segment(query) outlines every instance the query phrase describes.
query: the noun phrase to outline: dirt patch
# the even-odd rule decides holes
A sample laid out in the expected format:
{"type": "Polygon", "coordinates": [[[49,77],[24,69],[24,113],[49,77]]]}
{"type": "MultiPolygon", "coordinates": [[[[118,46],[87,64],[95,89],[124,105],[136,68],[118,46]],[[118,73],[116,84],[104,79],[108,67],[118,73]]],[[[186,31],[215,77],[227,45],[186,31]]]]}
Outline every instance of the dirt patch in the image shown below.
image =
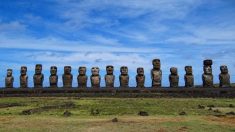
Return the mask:
{"type": "Polygon", "coordinates": [[[23,115],[29,115],[44,112],[42,111],[47,111],[53,109],[65,109],[70,108],[74,108],[77,106],[72,102],[67,102],[63,104],[62,104],[47,106],[36,108],[24,110],[20,113],[23,115]]]}
{"type": "Polygon", "coordinates": [[[188,131],[188,127],[184,126],[180,128],[176,131],[182,132],[187,131],[188,131]]]}
{"type": "Polygon", "coordinates": [[[227,116],[215,117],[216,116],[212,117],[214,116],[210,116],[205,118],[204,119],[210,122],[212,122],[224,125],[233,126],[234,128],[235,124],[235,118],[231,116],[227,116]]]}

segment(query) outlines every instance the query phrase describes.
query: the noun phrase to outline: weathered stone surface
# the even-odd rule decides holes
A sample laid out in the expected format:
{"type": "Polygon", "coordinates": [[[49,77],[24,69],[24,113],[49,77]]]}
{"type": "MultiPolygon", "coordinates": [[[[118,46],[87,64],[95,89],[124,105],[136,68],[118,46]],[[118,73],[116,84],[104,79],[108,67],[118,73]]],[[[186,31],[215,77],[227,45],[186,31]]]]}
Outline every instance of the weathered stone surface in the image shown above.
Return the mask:
{"type": "Polygon", "coordinates": [[[213,79],[212,68],[212,64],[213,64],[212,60],[204,60],[203,65],[204,63],[203,71],[204,69],[204,72],[202,76],[203,83],[203,87],[213,87],[213,79]]]}
{"type": "Polygon", "coordinates": [[[35,69],[35,73],[33,77],[34,83],[34,87],[37,88],[42,88],[43,87],[44,75],[42,73],[42,65],[40,64],[36,64],[35,69]]]}
{"type": "Polygon", "coordinates": [[[119,77],[120,87],[124,88],[129,87],[129,78],[128,71],[128,67],[124,66],[123,65],[120,69],[120,71],[121,73],[119,77]]]}
{"type": "Polygon", "coordinates": [[[27,71],[27,67],[26,66],[22,66],[20,72],[21,73],[20,78],[20,87],[23,88],[27,88],[28,86],[28,80],[27,71]]]}
{"type": "Polygon", "coordinates": [[[162,74],[161,65],[160,59],[155,59],[152,61],[153,69],[151,71],[152,87],[156,88],[161,87],[162,78],[162,74]]]}
{"type": "Polygon", "coordinates": [[[176,67],[171,67],[170,70],[171,74],[169,75],[170,87],[178,87],[179,82],[179,78],[178,71],[176,67]]]}
{"type": "Polygon", "coordinates": [[[106,65],[106,70],[105,81],[106,87],[111,88],[113,88],[114,87],[115,75],[113,74],[114,68],[113,66],[109,65],[107,67],[106,65]]]}
{"type": "Polygon", "coordinates": [[[148,112],[144,111],[140,111],[138,114],[138,115],[143,116],[149,116],[148,112]]]}
{"type": "Polygon", "coordinates": [[[87,86],[87,80],[88,78],[86,74],[86,67],[82,66],[83,67],[79,67],[79,72],[78,70],[79,74],[77,77],[78,87],[81,88],[86,88],[87,86]]]}
{"type": "Polygon", "coordinates": [[[73,75],[71,73],[72,69],[71,66],[64,66],[64,74],[62,75],[63,83],[63,87],[66,88],[71,88],[72,87],[73,75]]]}
{"type": "Polygon", "coordinates": [[[144,68],[140,67],[138,69],[137,67],[137,72],[136,79],[137,87],[140,88],[144,88],[145,87],[144,84],[145,86],[145,81],[144,68]]]}
{"type": "Polygon", "coordinates": [[[221,73],[219,74],[220,86],[220,87],[224,87],[222,88],[226,87],[230,87],[231,86],[230,83],[230,74],[228,73],[228,69],[226,65],[222,65],[221,67],[220,65],[220,69],[221,73]]]}
{"type": "Polygon", "coordinates": [[[56,88],[58,83],[58,78],[57,71],[57,67],[55,66],[51,66],[50,71],[51,74],[49,78],[50,86],[52,88],[56,88]]]}
{"type": "Polygon", "coordinates": [[[192,66],[185,66],[186,75],[185,73],[184,77],[185,83],[185,87],[194,87],[194,78],[193,73],[192,66]]]}
{"type": "Polygon", "coordinates": [[[12,69],[7,69],[7,76],[5,78],[5,87],[8,88],[13,88],[14,78],[12,75],[13,71],[12,69]]]}
{"type": "Polygon", "coordinates": [[[91,82],[91,86],[94,88],[99,88],[100,86],[100,82],[101,78],[99,74],[99,70],[100,72],[99,67],[92,67],[91,71],[92,73],[91,77],[90,78],[91,82]]]}

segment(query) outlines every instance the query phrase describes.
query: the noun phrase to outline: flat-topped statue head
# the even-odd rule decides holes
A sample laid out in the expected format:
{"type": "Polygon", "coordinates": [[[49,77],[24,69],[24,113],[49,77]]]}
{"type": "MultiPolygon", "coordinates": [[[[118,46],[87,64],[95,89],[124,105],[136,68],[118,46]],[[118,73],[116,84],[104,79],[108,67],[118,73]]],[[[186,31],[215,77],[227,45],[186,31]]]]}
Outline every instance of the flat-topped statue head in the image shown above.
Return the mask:
{"type": "Polygon", "coordinates": [[[71,66],[64,66],[64,73],[68,75],[69,73],[70,75],[72,70],[71,66]]]}
{"type": "Polygon", "coordinates": [[[171,75],[178,75],[178,71],[176,67],[171,67],[170,69],[171,75]]]}
{"type": "Polygon", "coordinates": [[[122,66],[120,69],[121,75],[128,75],[128,67],[126,66],[122,66]]]}
{"type": "Polygon", "coordinates": [[[93,76],[99,76],[99,67],[92,67],[91,71],[93,76]]]}
{"type": "Polygon", "coordinates": [[[21,66],[21,70],[20,71],[21,75],[26,75],[27,73],[27,67],[25,66],[21,66]]]}
{"type": "Polygon", "coordinates": [[[160,59],[154,59],[152,62],[153,68],[157,70],[160,70],[161,66],[161,64],[160,59]]]}
{"type": "Polygon", "coordinates": [[[228,74],[228,69],[226,65],[222,65],[221,67],[220,65],[220,70],[222,74],[228,74]]]}
{"type": "Polygon", "coordinates": [[[42,65],[40,64],[36,64],[35,69],[35,73],[36,75],[40,75],[42,72],[42,65]]]}
{"type": "Polygon", "coordinates": [[[50,71],[51,75],[56,75],[57,73],[57,67],[55,66],[51,66],[50,71]]]}
{"type": "Polygon", "coordinates": [[[137,69],[137,74],[140,75],[144,75],[144,68],[140,67],[138,68],[137,69]]]}
{"type": "Polygon", "coordinates": [[[193,73],[192,66],[185,66],[186,75],[192,75],[193,73]]]}
{"type": "Polygon", "coordinates": [[[79,68],[79,75],[86,75],[86,67],[82,66],[80,67],[79,68]]]}
{"type": "Polygon", "coordinates": [[[107,67],[106,65],[106,71],[108,75],[113,75],[114,67],[112,65],[108,65],[107,67]]]}

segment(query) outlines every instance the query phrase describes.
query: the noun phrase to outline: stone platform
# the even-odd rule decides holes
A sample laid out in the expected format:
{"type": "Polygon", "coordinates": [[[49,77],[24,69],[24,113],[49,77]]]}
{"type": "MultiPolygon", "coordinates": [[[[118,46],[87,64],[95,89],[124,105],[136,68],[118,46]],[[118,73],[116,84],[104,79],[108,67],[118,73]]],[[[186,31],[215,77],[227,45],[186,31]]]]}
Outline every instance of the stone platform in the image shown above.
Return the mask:
{"type": "Polygon", "coordinates": [[[211,97],[214,98],[235,98],[235,87],[227,88],[205,88],[201,87],[189,88],[180,87],[176,88],[168,88],[170,87],[162,88],[153,88],[149,87],[145,88],[138,88],[134,87],[124,88],[107,88],[103,87],[99,88],[93,88],[87,87],[89,88],[1,88],[0,91],[0,97],[115,97],[136,98],[138,97],[143,98],[147,97],[154,98],[168,97],[187,98],[205,98],[211,97]]]}

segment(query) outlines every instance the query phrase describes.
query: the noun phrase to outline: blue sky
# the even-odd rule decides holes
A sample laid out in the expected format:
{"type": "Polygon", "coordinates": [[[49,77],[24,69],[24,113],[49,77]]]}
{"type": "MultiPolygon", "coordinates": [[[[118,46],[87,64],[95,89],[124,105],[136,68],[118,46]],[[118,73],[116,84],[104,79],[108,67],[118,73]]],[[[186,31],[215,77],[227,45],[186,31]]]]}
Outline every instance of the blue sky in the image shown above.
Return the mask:
{"type": "Polygon", "coordinates": [[[110,64],[115,66],[116,84],[114,85],[118,86],[119,67],[124,65],[129,67],[130,81],[130,86],[135,86],[136,67],[144,67],[146,76],[146,86],[151,86],[150,71],[152,67],[151,61],[155,58],[160,58],[162,62],[163,78],[163,86],[169,86],[168,78],[170,66],[178,67],[180,78],[180,85],[184,84],[183,78],[185,65],[192,65],[194,72],[196,84],[201,84],[202,62],[205,59],[210,58],[214,60],[213,71],[215,77],[214,81],[218,83],[219,66],[223,64],[228,65],[229,71],[232,77],[231,81],[235,82],[235,1],[231,0],[144,0],[74,0],[43,0],[39,1],[21,0],[1,0],[0,5],[0,51],[1,55],[0,60],[0,87],[4,87],[4,78],[6,75],[6,69],[11,67],[14,71],[15,81],[14,85],[19,87],[19,74],[20,66],[24,65],[28,66],[29,86],[33,86],[32,80],[34,72],[34,65],[38,63],[43,64],[43,72],[45,75],[44,85],[48,87],[49,68],[53,65],[58,66],[59,86],[62,86],[61,76],[63,73],[63,66],[71,64],[74,77],[73,86],[77,85],[76,79],[78,66],[87,66],[87,75],[90,76],[90,68],[93,66],[99,66],[101,70],[102,82],[102,87],[104,84],[105,66],[110,64]]]}

